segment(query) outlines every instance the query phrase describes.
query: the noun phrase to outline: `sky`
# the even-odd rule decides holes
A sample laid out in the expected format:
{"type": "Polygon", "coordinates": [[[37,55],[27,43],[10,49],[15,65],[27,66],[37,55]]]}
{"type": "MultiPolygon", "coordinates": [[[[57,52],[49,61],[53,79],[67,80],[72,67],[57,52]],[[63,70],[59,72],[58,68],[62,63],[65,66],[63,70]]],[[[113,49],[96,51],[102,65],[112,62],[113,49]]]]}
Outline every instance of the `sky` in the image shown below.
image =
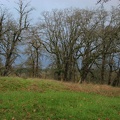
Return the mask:
{"type": "MultiPolygon", "coordinates": [[[[31,1],[31,5],[34,9],[35,7],[34,13],[33,11],[32,17],[35,18],[39,17],[42,12],[45,11],[51,11],[53,9],[57,9],[55,8],[59,9],[70,8],[70,7],[75,8],[85,9],[86,8],[92,9],[93,8],[97,8],[101,5],[100,4],[96,5],[96,4],[98,0],[23,0],[26,1],[31,1]]],[[[15,14],[15,10],[14,8],[16,7],[16,3],[15,2],[19,1],[17,0],[0,0],[0,5],[4,6],[4,7],[8,8],[9,11],[15,14]]],[[[111,0],[111,1],[105,4],[105,8],[108,9],[112,8],[111,7],[111,6],[115,6],[119,4],[119,0],[111,0]]]]}

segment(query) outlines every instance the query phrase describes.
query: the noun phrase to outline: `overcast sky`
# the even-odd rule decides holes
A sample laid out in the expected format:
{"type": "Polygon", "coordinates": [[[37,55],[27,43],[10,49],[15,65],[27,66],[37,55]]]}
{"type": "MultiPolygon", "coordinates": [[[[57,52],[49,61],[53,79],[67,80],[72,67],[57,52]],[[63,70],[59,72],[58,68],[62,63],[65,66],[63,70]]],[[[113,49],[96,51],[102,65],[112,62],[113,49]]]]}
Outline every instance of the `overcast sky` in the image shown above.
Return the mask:
{"type": "MultiPolygon", "coordinates": [[[[85,8],[96,8],[100,6],[100,5],[101,4],[97,5],[96,4],[98,0],[30,0],[31,1],[31,6],[35,8],[36,10],[34,11],[34,15],[35,17],[40,15],[41,12],[45,11],[49,11],[53,9],[62,9],[71,7],[82,8],[80,9],[85,8]]],[[[15,2],[19,1],[17,0],[0,0],[0,4],[4,4],[2,5],[6,7],[10,9],[9,10],[13,12],[14,11],[14,7],[16,6],[15,2]]],[[[105,4],[105,8],[110,9],[111,5],[112,6],[118,5],[118,0],[111,0],[111,2],[105,4]]],[[[29,1],[29,0],[25,0],[25,1],[29,1]]]]}

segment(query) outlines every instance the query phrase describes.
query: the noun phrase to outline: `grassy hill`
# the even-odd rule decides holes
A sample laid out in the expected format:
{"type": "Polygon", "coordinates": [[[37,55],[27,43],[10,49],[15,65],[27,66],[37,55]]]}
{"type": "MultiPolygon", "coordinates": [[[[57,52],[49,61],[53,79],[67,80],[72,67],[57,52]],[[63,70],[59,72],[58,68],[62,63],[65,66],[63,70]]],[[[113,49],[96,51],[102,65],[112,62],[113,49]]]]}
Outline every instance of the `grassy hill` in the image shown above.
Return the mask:
{"type": "Polygon", "coordinates": [[[61,82],[52,80],[32,79],[26,79],[14,77],[0,77],[0,119],[3,120],[119,120],[120,116],[120,88],[116,88],[105,85],[82,84],[78,84],[61,82]]]}

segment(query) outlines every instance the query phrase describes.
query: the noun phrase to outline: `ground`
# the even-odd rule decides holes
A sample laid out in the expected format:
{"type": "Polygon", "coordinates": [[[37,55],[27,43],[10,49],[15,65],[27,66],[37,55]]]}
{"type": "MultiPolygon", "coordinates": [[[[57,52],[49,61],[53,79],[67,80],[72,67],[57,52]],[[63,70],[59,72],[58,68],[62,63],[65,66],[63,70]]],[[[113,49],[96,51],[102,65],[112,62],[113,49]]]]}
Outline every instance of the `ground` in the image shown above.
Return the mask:
{"type": "Polygon", "coordinates": [[[63,82],[52,80],[35,79],[29,78],[31,79],[26,79],[14,77],[0,77],[0,114],[1,120],[88,120],[86,119],[93,120],[119,120],[120,116],[120,88],[113,87],[105,85],[85,84],[77,84],[73,83],[63,82]]]}

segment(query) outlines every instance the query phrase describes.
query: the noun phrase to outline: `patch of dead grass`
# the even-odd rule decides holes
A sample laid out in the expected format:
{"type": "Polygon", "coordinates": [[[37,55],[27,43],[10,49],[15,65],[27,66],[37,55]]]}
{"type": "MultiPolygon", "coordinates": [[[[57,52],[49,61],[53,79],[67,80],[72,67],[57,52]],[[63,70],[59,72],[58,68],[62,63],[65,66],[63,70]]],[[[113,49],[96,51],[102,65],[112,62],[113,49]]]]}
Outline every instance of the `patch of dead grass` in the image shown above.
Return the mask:
{"type": "Polygon", "coordinates": [[[83,84],[69,83],[65,83],[67,82],[63,83],[65,82],[61,83],[65,85],[67,90],[69,90],[79,92],[94,93],[95,93],[107,96],[120,96],[120,88],[116,87],[108,86],[109,85],[104,85],[90,84],[83,83],[83,84]]]}
{"type": "Polygon", "coordinates": [[[29,86],[28,85],[27,90],[30,91],[43,92],[44,92],[43,89],[41,89],[37,84],[33,84],[29,86]]]}
{"type": "Polygon", "coordinates": [[[44,81],[44,84],[49,84],[47,85],[48,89],[52,89],[56,91],[61,91],[61,89],[64,90],[79,92],[94,93],[106,96],[120,96],[120,88],[118,87],[114,87],[106,85],[90,84],[85,83],[81,84],[78,83],[64,82],[53,80],[46,80],[34,79],[34,81],[32,85],[28,87],[28,90],[33,91],[43,92],[47,89],[45,88],[44,90],[41,88],[40,87],[38,84],[39,82],[44,81]]]}
{"type": "Polygon", "coordinates": [[[79,92],[94,93],[106,96],[120,96],[120,87],[114,87],[106,85],[90,84],[85,83],[81,84],[77,83],[65,82],[53,80],[40,79],[36,78],[29,78],[26,80],[19,78],[20,79],[16,78],[12,79],[14,78],[4,77],[6,78],[1,78],[1,80],[0,91],[15,90],[23,90],[28,91],[43,92],[51,90],[58,91],[72,91],[79,92]]]}

